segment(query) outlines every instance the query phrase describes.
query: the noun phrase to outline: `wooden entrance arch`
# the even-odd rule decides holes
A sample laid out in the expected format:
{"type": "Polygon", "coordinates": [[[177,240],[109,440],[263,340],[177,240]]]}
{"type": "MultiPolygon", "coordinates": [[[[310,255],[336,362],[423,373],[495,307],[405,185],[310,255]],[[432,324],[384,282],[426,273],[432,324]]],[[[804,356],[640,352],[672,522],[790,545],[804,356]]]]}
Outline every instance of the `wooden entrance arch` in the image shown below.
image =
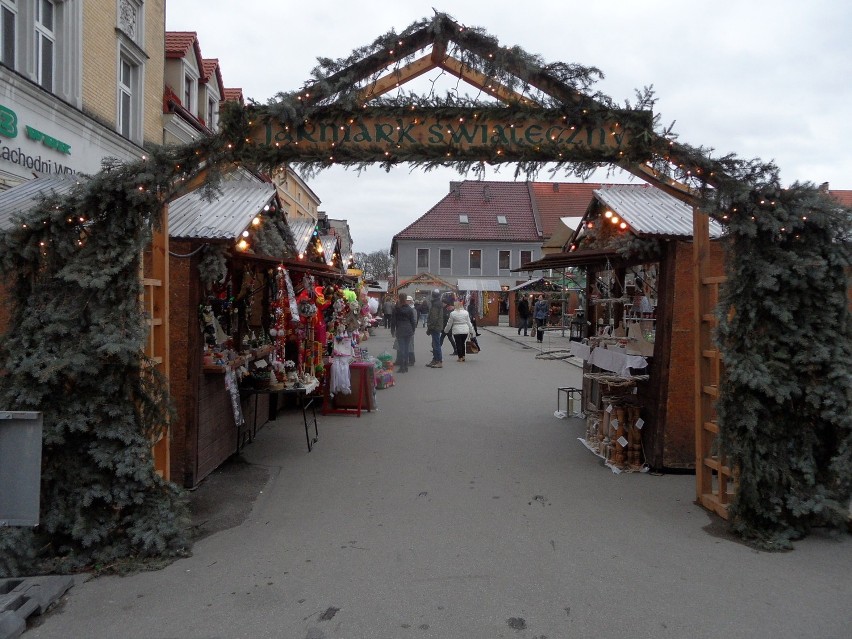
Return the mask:
{"type": "Polygon", "coordinates": [[[697,190],[723,186],[732,182],[722,165],[654,131],[651,110],[617,108],[607,99],[596,99],[584,93],[597,71],[564,64],[547,65],[518,49],[502,47],[492,38],[460,24],[445,14],[438,13],[399,34],[390,33],[341,66],[327,62],[330,73],[273,103],[229,110],[223,119],[234,157],[269,166],[285,163],[323,167],[337,164],[359,166],[375,163],[387,166],[405,162],[426,167],[451,164],[463,169],[485,164],[518,163],[520,171],[547,162],[584,174],[599,163],[620,167],[694,207],[695,315],[696,319],[695,366],[697,500],[704,506],[724,517],[732,488],[731,471],[713,444],[718,433],[713,404],[720,390],[721,359],[711,337],[718,287],[724,278],[706,271],[705,260],[709,245],[708,216],[697,210],[697,190]],[[459,78],[496,101],[488,102],[427,98],[385,98],[389,92],[436,68],[459,78]]]}

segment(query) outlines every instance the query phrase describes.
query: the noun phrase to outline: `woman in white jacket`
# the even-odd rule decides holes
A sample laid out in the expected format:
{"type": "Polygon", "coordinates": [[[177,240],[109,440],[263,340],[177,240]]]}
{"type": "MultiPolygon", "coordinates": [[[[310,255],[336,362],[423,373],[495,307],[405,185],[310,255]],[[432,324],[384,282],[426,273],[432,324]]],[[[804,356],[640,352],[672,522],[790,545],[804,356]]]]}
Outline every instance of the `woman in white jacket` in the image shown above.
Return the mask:
{"type": "Polygon", "coordinates": [[[455,308],[451,313],[444,329],[444,333],[451,334],[454,341],[459,362],[465,362],[465,343],[468,337],[474,335],[474,329],[469,314],[464,308],[462,301],[455,301],[455,308]]]}

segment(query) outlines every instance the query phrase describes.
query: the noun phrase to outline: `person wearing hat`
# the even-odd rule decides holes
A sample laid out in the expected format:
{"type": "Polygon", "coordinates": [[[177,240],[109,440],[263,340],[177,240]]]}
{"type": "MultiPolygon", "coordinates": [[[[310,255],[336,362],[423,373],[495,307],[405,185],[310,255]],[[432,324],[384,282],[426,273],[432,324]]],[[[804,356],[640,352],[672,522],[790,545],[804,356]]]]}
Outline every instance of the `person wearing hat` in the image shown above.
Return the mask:
{"type": "Polygon", "coordinates": [[[442,368],[442,352],[441,345],[443,333],[443,328],[445,324],[444,309],[439,290],[437,288],[431,292],[431,300],[427,317],[427,335],[431,336],[432,344],[432,361],[425,366],[435,368],[442,368]]]}
{"type": "MultiPolygon", "coordinates": [[[[408,365],[412,367],[415,363],[414,344],[414,333],[412,333],[409,342],[409,352],[408,365]]],[[[418,316],[418,311],[412,296],[407,296],[406,300],[408,305],[411,309],[415,320],[415,332],[419,317],[418,316]]]]}
{"type": "Polygon", "coordinates": [[[398,297],[398,302],[394,309],[391,328],[392,334],[396,339],[397,345],[397,356],[395,364],[399,373],[404,373],[408,371],[409,359],[409,349],[416,327],[416,317],[412,308],[407,302],[406,294],[402,293],[398,297]]]}

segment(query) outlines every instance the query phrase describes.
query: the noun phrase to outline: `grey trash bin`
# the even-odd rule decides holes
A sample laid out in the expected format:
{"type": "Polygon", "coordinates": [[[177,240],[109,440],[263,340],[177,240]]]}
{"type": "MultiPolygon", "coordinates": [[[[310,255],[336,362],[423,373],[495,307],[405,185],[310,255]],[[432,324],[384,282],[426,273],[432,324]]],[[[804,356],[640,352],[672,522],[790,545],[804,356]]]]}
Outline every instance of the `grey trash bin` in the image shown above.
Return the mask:
{"type": "Polygon", "coordinates": [[[0,411],[0,488],[0,526],[36,526],[39,522],[39,508],[41,469],[42,435],[42,412],[0,411]]]}

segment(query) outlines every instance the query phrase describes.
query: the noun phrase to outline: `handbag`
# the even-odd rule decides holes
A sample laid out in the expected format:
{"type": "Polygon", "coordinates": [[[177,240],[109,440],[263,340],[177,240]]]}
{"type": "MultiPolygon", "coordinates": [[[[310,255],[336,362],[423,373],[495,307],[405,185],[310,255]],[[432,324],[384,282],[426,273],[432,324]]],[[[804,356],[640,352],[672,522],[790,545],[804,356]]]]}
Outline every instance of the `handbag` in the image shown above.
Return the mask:
{"type": "Polygon", "coordinates": [[[467,354],[476,354],[480,352],[480,348],[478,342],[475,338],[471,338],[466,341],[465,345],[465,349],[467,354]]]}

